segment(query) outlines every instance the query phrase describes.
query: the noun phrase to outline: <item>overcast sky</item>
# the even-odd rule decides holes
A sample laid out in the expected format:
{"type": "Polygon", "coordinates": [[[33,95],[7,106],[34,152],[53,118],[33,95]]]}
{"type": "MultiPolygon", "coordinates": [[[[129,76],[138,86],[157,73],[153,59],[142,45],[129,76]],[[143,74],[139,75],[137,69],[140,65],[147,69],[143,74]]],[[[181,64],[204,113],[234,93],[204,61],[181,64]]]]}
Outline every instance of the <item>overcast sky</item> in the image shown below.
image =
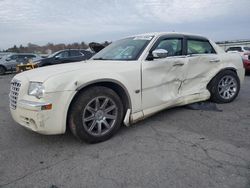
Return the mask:
{"type": "Polygon", "coordinates": [[[25,45],[29,42],[42,45],[52,42],[56,43],[89,42],[93,41],[100,42],[107,40],[112,41],[128,35],[156,31],[165,31],[188,32],[201,34],[211,38],[217,41],[235,39],[250,39],[250,0],[0,0],[0,49],[5,49],[15,45],[25,45]]]}

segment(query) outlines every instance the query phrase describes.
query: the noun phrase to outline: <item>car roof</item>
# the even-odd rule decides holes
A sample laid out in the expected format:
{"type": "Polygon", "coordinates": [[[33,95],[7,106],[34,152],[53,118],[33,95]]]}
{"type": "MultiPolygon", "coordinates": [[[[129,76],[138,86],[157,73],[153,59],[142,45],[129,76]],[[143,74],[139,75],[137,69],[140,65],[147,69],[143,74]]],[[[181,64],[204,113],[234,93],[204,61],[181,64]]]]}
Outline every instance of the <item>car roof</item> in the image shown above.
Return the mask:
{"type": "Polygon", "coordinates": [[[159,37],[168,35],[171,36],[186,36],[198,38],[207,39],[207,38],[201,35],[197,34],[186,33],[182,32],[184,33],[178,32],[150,32],[152,33],[148,33],[133,35],[128,37],[133,37],[148,36],[155,36],[159,37]]]}
{"type": "Polygon", "coordinates": [[[231,46],[228,48],[233,48],[238,47],[236,48],[240,47],[244,47],[242,46],[231,46]]]}
{"type": "Polygon", "coordinates": [[[29,53],[11,53],[11,55],[37,55],[39,54],[29,53]]]}

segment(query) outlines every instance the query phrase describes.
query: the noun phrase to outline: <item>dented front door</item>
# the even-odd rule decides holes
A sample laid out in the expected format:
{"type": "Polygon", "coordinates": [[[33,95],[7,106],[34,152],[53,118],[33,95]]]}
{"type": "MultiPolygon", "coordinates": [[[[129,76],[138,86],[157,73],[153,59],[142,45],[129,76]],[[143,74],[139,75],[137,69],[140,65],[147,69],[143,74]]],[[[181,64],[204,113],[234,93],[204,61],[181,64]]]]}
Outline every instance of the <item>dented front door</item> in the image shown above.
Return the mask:
{"type": "Polygon", "coordinates": [[[142,64],[142,105],[143,109],[153,108],[154,107],[167,104],[171,105],[176,99],[182,95],[179,91],[181,87],[182,83],[185,78],[185,72],[187,60],[183,55],[178,57],[174,56],[175,57],[169,57],[161,59],[155,59],[151,61],[144,61],[142,64]]]}

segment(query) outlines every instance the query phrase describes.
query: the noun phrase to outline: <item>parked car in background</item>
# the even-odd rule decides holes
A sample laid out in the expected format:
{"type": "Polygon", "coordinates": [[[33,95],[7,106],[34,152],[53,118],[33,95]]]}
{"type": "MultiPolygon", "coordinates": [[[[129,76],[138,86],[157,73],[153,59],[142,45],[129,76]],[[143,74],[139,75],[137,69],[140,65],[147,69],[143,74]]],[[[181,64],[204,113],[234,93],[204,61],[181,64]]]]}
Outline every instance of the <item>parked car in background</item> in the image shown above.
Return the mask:
{"type": "Polygon", "coordinates": [[[240,86],[244,79],[245,72],[240,55],[235,53],[227,53],[213,42],[205,37],[197,35],[178,33],[151,33],[133,36],[116,41],[102,50],[85,63],[81,62],[40,68],[18,74],[11,80],[10,99],[10,109],[13,119],[26,128],[42,134],[61,134],[65,132],[67,126],[77,138],[91,143],[100,142],[108,139],[117,132],[122,123],[129,125],[152,115],[164,109],[210,99],[218,103],[228,103],[233,101],[237,96],[240,90],[240,86]]]}
{"type": "Polygon", "coordinates": [[[0,75],[5,73],[7,71],[12,71],[16,70],[16,67],[17,65],[27,63],[30,58],[33,62],[34,61],[42,58],[39,55],[30,53],[13,53],[2,57],[0,60],[0,75]]]}
{"type": "Polygon", "coordinates": [[[11,54],[11,52],[0,52],[0,59],[3,59],[1,58],[7,55],[11,54]]]}
{"type": "Polygon", "coordinates": [[[226,51],[227,52],[231,51],[246,52],[250,52],[250,47],[240,46],[231,46],[233,47],[229,47],[226,51]]]}
{"type": "Polygon", "coordinates": [[[229,47],[226,51],[227,52],[236,52],[240,53],[243,59],[250,59],[250,54],[249,56],[250,52],[250,47],[242,46],[231,46],[233,47],[229,47]]]}
{"type": "Polygon", "coordinates": [[[248,54],[248,59],[244,58],[243,59],[244,69],[245,67],[246,73],[250,73],[250,51],[248,54]]]}
{"type": "Polygon", "coordinates": [[[40,67],[51,65],[55,65],[58,64],[74,62],[90,59],[93,55],[94,53],[91,52],[86,50],[78,49],[66,49],[68,50],[63,50],[56,52],[52,54],[46,58],[41,59],[37,61],[34,62],[40,67]]]}

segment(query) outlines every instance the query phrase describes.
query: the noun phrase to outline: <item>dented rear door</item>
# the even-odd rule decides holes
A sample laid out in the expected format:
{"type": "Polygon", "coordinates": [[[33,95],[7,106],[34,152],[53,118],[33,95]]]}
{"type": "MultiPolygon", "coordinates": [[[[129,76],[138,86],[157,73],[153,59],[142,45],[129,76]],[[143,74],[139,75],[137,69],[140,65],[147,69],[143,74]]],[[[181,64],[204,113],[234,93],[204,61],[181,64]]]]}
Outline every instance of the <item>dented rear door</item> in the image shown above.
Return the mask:
{"type": "Polygon", "coordinates": [[[213,48],[209,41],[207,40],[193,39],[191,38],[186,40],[187,57],[187,61],[186,78],[182,85],[181,92],[186,94],[184,95],[190,95],[204,92],[207,88],[207,84],[212,78],[215,74],[220,69],[222,65],[220,57],[213,48]]]}

